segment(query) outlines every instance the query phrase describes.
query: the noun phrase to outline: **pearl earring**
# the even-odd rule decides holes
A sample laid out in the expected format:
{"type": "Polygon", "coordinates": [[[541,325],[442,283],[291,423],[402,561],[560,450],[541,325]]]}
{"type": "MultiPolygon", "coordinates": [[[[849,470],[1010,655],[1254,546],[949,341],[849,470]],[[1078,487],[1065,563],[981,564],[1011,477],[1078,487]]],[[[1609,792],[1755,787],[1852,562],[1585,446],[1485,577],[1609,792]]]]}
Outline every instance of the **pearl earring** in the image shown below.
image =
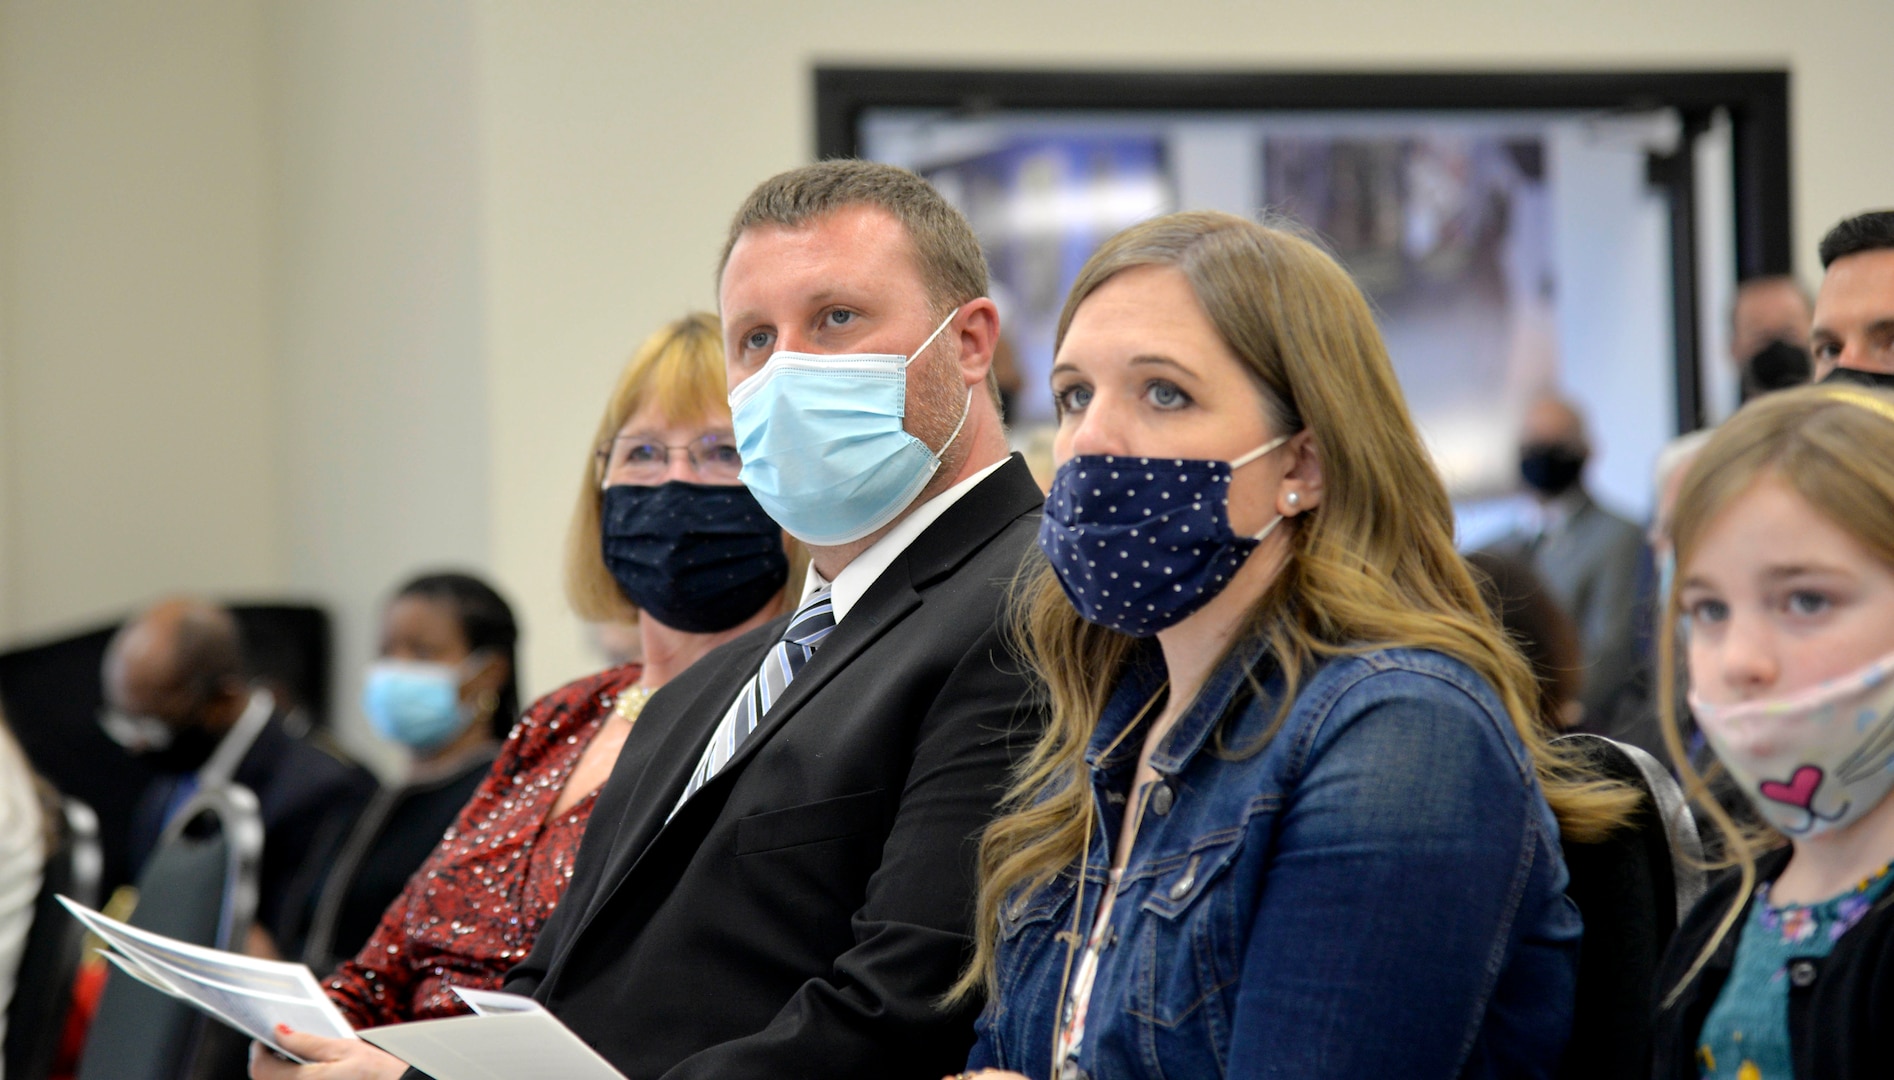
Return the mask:
{"type": "Polygon", "coordinates": [[[1290,508],[1296,508],[1299,504],[1300,500],[1299,493],[1292,491],[1286,494],[1286,501],[1290,508]]]}

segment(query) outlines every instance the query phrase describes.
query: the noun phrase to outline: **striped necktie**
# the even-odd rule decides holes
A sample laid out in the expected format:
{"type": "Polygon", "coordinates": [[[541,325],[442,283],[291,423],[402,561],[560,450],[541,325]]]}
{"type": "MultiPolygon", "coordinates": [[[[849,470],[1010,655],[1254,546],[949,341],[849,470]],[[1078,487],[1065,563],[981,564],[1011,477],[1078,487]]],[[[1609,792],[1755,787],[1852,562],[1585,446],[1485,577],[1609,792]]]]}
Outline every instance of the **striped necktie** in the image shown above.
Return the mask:
{"type": "Polygon", "coordinates": [[[835,627],[833,601],[826,587],[806,600],[793,616],[781,640],[769,651],[758,671],[745,686],[736,703],[716,730],[689,782],[680,803],[715,775],[732,757],[825,638],[835,627]]]}

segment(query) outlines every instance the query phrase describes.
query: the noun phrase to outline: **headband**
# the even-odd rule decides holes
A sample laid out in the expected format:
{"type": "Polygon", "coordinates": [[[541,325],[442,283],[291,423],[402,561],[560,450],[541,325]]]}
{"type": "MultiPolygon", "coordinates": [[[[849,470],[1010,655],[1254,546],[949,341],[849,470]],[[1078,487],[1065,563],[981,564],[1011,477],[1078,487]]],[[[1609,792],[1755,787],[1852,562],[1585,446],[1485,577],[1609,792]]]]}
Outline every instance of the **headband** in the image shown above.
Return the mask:
{"type": "Polygon", "coordinates": [[[1872,412],[1894,423],[1894,405],[1877,395],[1857,390],[1836,388],[1828,391],[1823,395],[1834,401],[1854,405],[1872,412]]]}

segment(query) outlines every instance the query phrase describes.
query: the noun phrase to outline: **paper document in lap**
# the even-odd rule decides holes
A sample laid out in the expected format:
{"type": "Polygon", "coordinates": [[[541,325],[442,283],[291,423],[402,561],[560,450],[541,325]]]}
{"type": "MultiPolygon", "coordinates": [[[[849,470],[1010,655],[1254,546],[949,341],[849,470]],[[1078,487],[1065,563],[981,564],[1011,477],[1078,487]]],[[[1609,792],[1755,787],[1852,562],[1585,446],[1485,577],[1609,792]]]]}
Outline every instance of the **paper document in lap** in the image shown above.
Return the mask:
{"type": "Polygon", "coordinates": [[[308,968],[300,964],[261,960],[177,941],[112,919],[60,895],[59,903],[112,948],[105,956],[129,976],[195,1008],[294,1059],[274,1039],[276,1024],[320,1036],[353,1038],[355,1033],[323,991],[308,968]]]}
{"type": "Polygon", "coordinates": [[[363,1039],[438,1080],[624,1080],[623,1075],[530,997],[455,987],[455,991],[477,1015],[416,1022],[369,1029],[359,1033],[363,1039]]]}

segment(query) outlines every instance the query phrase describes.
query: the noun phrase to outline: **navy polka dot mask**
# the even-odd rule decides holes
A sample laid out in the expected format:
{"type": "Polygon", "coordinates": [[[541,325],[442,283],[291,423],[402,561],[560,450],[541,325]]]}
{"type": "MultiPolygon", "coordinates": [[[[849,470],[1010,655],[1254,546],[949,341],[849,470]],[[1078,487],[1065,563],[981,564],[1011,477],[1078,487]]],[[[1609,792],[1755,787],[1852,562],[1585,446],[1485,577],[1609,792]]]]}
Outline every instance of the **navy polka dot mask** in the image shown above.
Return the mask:
{"type": "Polygon", "coordinates": [[[1084,619],[1134,637],[1149,637],[1183,620],[1219,594],[1261,540],[1283,519],[1279,516],[1255,536],[1236,536],[1228,521],[1228,488],[1234,470],[1282,446],[1289,438],[1284,435],[1233,461],[1101,455],[1074,456],[1057,470],[1037,539],[1073,605],[1084,619]]]}

